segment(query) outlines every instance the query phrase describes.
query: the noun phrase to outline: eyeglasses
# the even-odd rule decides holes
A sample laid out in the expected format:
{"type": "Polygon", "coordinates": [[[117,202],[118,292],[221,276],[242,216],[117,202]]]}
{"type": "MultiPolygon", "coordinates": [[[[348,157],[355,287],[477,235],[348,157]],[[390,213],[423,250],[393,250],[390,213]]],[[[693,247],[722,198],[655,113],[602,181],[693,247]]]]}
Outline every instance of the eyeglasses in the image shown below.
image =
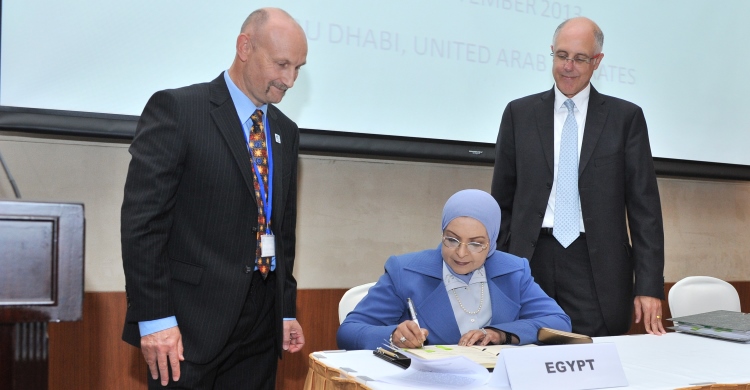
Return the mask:
{"type": "Polygon", "coordinates": [[[465,245],[470,253],[479,253],[485,250],[488,246],[487,244],[483,244],[475,242],[464,243],[453,237],[443,236],[442,242],[444,246],[451,249],[455,249],[460,247],[460,245],[465,245]]]}
{"type": "Polygon", "coordinates": [[[583,55],[577,55],[572,58],[567,58],[567,53],[561,52],[557,53],[550,53],[555,61],[567,63],[569,61],[573,62],[574,65],[578,66],[582,66],[585,64],[590,64],[592,60],[594,60],[600,57],[601,53],[594,56],[590,57],[583,55]]]}

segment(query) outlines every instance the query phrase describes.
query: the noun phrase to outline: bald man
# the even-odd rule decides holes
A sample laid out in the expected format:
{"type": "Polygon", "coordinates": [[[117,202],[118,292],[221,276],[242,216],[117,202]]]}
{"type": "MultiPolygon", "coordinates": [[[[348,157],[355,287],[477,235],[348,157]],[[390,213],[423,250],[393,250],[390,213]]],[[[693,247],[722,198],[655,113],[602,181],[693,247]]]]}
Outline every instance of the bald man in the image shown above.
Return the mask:
{"type": "Polygon", "coordinates": [[[571,319],[574,332],[595,336],[618,335],[628,332],[634,307],[636,323],[643,320],[647,333],[663,334],[661,301],[663,297],[664,237],[660,200],[644,115],[641,108],[629,102],[599,93],[590,83],[591,77],[603,60],[603,32],[593,21],[583,17],[566,20],[555,30],[552,47],[552,72],[556,84],[551,90],[509,102],[504,112],[497,140],[492,192],[502,209],[502,225],[498,249],[529,259],[532,275],[545,292],[557,301],[571,319]]]}
{"type": "Polygon", "coordinates": [[[126,279],[127,313],[122,339],[140,348],[149,367],[148,388],[221,389],[274,389],[278,359],[283,351],[298,352],[304,344],[302,328],[296,320],[296,282],[294,276],[298,142],[298,126],[274,106],[293,85],[307,56],[307,42],[303,30],[287,13],[277,8],[255,10],[246,20],[236,41],[236,54],[231,67],[211,82],[155,93],[148,102],[140,118],[130,150],[132,157],[125,186],[121,220],[122,256],[126,279]]]}

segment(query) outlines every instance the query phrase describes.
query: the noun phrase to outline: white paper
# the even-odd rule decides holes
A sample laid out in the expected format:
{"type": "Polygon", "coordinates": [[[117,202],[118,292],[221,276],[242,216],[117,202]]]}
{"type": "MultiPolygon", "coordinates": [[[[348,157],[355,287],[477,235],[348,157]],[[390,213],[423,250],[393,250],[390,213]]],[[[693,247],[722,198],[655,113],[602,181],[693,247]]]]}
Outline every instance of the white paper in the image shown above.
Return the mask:
{"type": "Polygon", "coordinates": [[[488,386],[495,388],[510,389],[510,384],[508,376],[504,359],[502,352],[498,354],[498,358],[494,369],[489,381],[488,386]]]}
{"type": "Polygon", "coordinates": [[[427,389],[470,389],[482,386],[489,380],[489,373],[486,368],[462,356],[431,360],[421,359],[407,352],[401,352],[412,358],[410,367],[398,374],[383,377],[378,380],[392,384],[427,389]]]}

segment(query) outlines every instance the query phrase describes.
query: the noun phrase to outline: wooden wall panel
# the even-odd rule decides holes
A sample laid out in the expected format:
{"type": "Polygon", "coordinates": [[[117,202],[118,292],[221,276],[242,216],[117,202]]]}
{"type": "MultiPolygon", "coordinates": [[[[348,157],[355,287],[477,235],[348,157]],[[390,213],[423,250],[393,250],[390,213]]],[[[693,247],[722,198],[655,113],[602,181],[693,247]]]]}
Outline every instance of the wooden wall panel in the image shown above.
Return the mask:
{"type": "MultiPolygon", "coordinates": [[[[83,320],[78,322],[52,323],[49,327],[50,344],[49,373],[49,389],[54,390],[97,390],[101,389],[122,390],[146,390],[147,369],[139,350],[121,341],[120,335],[125,313],[125,292],[85,293],[83,320]]],[[[294,354],[285,354],[279,365],[277,380],[277,389],[302,389],[307,371],[307,356],[314,351],[337,349],[335,335],[338,325],[338,302],[346,289],[312,289],[298,291],[298,318],[305,332],[306,344],[301,352],[294,354]]],[[[750,312],[750,281],[732,282],[740,294],[743,312],[750,312]]],[[[643,334],[644,329],[642,324],[633,324],[628,334],[643,334]]],[[[663,301],[663,318],[670,318],[668,303],[663,301]]],[[[670,283],[664,286],[666,295],[674,283],[670,283]]],[[[671,326],[671,322],[664,323],[671,326]]]]}
{"type": "Polygon", "coordinates": [[[302,389],[308,369],[308,355],[316,351],[337,349],[335,334],[339,326],[338,313],[338,304],[346,289],[316,289],[312,290],[299,290],[297,300],[297,316],[305,335],[305,345],[300,352],[293,354],[285,353],[279,365],[277,376],[277,389],[302,389]]]}
{"type": "Polygon", "coordinates": [[[50,389],[58,390],[79,389],[83,390],[108,389],[146,389],[146,381],[147,369],[139,350],[121,341],[121,332],[124,321],[126,300],[124,292],[102,292],[98,293],[86,293],[84,297],[83,321],[54,323],[49,326],[50,343],[49,374],[50,389]]]}
{"type": "Polygon", "coordinates": [[[750,282],[730,282],[737,290],[740,297],[741,309],[742,313],[750,313],[750,282]]]}
{"type": "MultiPolygon", "coordinates": [[[[148,371],[140,351],[121,340],[121,331],[124,320],[126,303],[124,292],[85,293],[83,321],[78,322],[54,323],[49,326],[50,343],[49,380],[51,390],[97,390],[101,389],[122,390],[145,390],[148,371]]],[[[279,365],[277,380],[277,389],[302,389],[307,371],[309,352],[336,349],[335,334],[338,324],[338,303],[346,289],[326,289],[322,290],[299,290],[298,295],[298,318],[305,332],[306,344],[302,351],[295,354],[285,354],[279,365]]]]}

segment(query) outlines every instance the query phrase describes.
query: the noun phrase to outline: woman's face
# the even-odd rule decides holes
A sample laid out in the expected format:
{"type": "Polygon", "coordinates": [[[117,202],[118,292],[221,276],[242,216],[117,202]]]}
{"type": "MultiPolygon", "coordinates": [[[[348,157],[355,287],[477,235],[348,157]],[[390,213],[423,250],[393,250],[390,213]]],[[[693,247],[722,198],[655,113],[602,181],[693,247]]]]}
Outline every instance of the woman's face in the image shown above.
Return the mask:
{"type": "Polygon", "coordinates": [[[442,256],[444,260],[452,270],[458,274],[467,274],[481,267],[485,263],[490,244],[486,229],[482,223],[475,219],[470,217],[458,217],[451,221],[446,227],[443,233],[443,237],[451,237],[456,239],[462,243],[456,248],[448,248],[444,243],[441,247],[442,256]],[[486,246],[478,253],[473,253],[469,251],[466,244],[471,242],[475,242],[486,246]]]}

